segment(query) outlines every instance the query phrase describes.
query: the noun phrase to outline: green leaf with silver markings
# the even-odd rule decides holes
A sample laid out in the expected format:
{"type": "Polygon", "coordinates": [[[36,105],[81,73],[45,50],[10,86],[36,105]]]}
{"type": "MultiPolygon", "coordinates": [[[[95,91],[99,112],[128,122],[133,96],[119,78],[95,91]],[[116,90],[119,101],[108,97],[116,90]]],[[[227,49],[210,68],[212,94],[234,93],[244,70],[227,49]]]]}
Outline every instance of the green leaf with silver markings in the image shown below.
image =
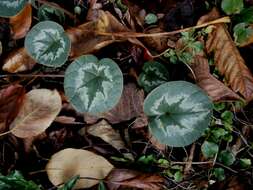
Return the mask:
{"type": "Polygon", "coordinates": [[[211,120],[213,106],[211,101],[207,95],[197,86],[191,83],[183,81],[174,81],[172,82],[168,82],[161,85],[152,91],[147,97],[144,102],[144,110],[145,114],[149,117],[149,128],[152,134],[160,143],[175,147],[180,147],[188,145],[197,140],[202,134],[208,126],[211,120]]]}
{"type": "Polygon", "coordinates": [[[87,112],[92,114],[96,114],[104,112],[109,110],[113,108],[118,102],[121,96],[123,89],[123,75],[119,67],[113,60],[106,58],[99,60],[93,55],[86,55],[80,57],[73,62],[67,69],[65,74],[64,85],[65,93],[72,105],[80,112],[87,112]]]}
{"type": "Polygon", "coordinates": [[[11,17],[17,15],[25,6],[27,2],[27,0],[0,0],[0,17],[11,17]]]}
{"type": "Polygon", "coordinates": [[[149,61],[145,63],[142,69],[143,70],[138,79],[138,84],[142,87],[143,87],[146,92],[149,92],[158,86],[166,82],[168,82],[169,78],[169,74],[166,67],[160,63],[155,61],[149,61]]]}
{"type": "Polygon", "coordinates": [[[43,21],[34,26],[31,30],[27,35],[25,41],[25,47],[27,50],[30,56],[34,59],[40,64],[51,67],[59,67],[63,65],[66,61],[68,57],[70,50],[70,39],[69,39],[61,25],[57,24],[56,22],[50,21],[43,21]]]}

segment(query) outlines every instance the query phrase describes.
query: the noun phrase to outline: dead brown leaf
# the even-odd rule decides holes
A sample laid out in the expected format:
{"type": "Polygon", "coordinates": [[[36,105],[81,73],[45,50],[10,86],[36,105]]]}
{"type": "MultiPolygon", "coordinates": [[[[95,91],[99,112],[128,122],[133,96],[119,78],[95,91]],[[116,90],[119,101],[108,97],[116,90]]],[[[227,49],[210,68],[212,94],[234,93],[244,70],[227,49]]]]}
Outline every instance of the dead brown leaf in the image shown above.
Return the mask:
{"type": "Polygon", "coordinates": [[[210,72],[208,61],[206,58],[200,56],[196,56],[193,62],[190,66],[192,69],[196,77],[196,84],[205,91],[214,102],[226,101],[235,100],[239,100],[240,98],[239,96],[221,82],[213,76],[210,72]]]}
{"type": "Polygon", "coordinates": [[[21,48],[13,52],[4,60],[4,64],[2,68],[3,70],[11,73],[15,73],[25,71],[31,70],[35,65],[37,63],[30,57],[25,49],[26,48],[21,48]]]}
{"type": "Polygon", "coordinates": [[[109,175],[107,178],[108,182],[108,188],[111,190],[116,190],[120,189],[121,186],[127,187],[138,188],[148,190],[160,190],[162,185],[161,185],[164,181],[162,177],[158,175],[154,174],[148,174],[126,169],[114,169],[109,175]]]}
{"type": "Polygon", "coordinates": [[[25,138],[39,135],[47,129],[54,120],[60,111],[62,106],[61,98],[59,94],[56,90],[52,91],[47,89],[35,89],[26,94],[23,103],[17,116],[14,120],[10,125],[10,131],[16,136],[21,138],[25,138]]]}
{"type": "Polygon", "coordinates": [[[97,116],[97,117],[86,114],[84,115],[84,119],[88,124],[92,124],[96,122],[98,119],[103,118],[107,120],[111,123],[114,124],[119,123],[123,121],[127,121],[134,118],[142,115],[143,111],[144,94],[143,90],[139,90],[134,83],[129,83],[124,87],[123,92],[123,93],[119,102],[115,107],[108,112],[102,113],[102,114],[97,116]]]}
{"type": "MultiPolygon", "coordinates": [[[[244,60],[241,56],[224,24],[216,24],[212,32],[208,35],[208,39],[206,43],[206,48],[208,53],[214,52],[214,58],[215,64],[220,73],[225,76],[225,80],[226,79],[233,90],[233,91],[238,92],[245,98],[247,102],[251,101],[253,98],[253,77],[250,71],[246,65],[244,60]]],[[[209,14],[200,19],[199,24],[219,17],[219,12],[214,8],[209,14]]]]}
{"type": "Polygon", "coordinates": [[[15,118],[18,113],[19,109],[22,104],[25,92],[24,88],[20,85],[10,85],[10,86],[0,91],[0,133],[6,131],[8,128],[8,126],[13,119],[15,118]]]}
{"type": "Polygon", "coordinates": [[[20,13],[10,18],[9,22],[10,22],[12,37],[14,39],[20,39],[24,37],[25,37],[29,30],[31,26],[32,20],[32,5],[28,3],[20,13]]]}

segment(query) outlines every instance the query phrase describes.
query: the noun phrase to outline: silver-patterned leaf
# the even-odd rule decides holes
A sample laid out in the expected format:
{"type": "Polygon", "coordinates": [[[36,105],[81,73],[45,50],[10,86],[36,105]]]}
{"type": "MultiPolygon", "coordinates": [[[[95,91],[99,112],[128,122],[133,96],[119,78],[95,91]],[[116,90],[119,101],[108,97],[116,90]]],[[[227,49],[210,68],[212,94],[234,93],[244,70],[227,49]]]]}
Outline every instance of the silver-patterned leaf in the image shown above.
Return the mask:
{"type": "Polygon", "coordinates": [[[200,137],[204,131],[208,126],[211,119],[212,113],[212,103],[208,96],[198,87],[191,83],[183,81],[174,81],[172,82],[168,82],[160,86],[155,89],[149,94],[145,100],[144,105],[144,110],[145,114],[150,118],[149,127],[151,132],[161,143],[166,144],[170,146],[179,147],[189,145],[200,137]]]}
{"type": "Polygon", "coordinates": [[[99,60],[93,55],[86,55],[80,57],[73,62],[67,69],[65,74],[64,85],[65,93],[72,105],[80,112],[87,112],[92,114],[96,114],[104,112],[109,110],[113,108],[118,102],[121,96],[123,89],[123,76],[121,71],[117,64],[113,60],[106,58],[99,60]]]}
{"type": "Polygon", "coordinates": [[[0,0],[0,17],[9,17],[14,16],[20,12],[25,6],[27,2],[27,0],[0,0]]]}
{"type": "Polygon", "coordinates": [[[70,50],[70,41],[63,28],[58,24],[54,22],[50,21],[43,21],[45,22],[41,22],[34,26],[31,30],[27,35],[25,41],[25,47],[32,58],[36,60],[40,64],[52,67],[59,67],[63,65],[66,61],[68,57],[70,50]]]}

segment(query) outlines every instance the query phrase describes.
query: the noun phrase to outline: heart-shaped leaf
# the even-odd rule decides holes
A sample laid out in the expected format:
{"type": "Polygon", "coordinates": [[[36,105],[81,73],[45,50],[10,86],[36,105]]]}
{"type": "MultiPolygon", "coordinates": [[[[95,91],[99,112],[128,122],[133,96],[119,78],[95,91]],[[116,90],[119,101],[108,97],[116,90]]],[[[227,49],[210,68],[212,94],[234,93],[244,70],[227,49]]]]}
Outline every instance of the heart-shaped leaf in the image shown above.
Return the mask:
{"type": "Polygon", "coordinates": [[[200,88],[195,85],[188,82],[182,81],[176,81],[172,82],[168,82],[159,86],[150,93],[147,97],[144,102],[144,110],[145,114],[149,117],[150,121],[149,126],[151,132],[161,143],[166,144],[170,146],[179,147],[189,145],[200,137],[204,131],[208,126],[211,119],[212,113],[212,102],[208,97],[200,88]]]}
{"type": "Polygon", "coordinates": [[[99,60],[93,55],[86,55],[80,57],[73,62],[67,69],[65,74],[64,85],[65,93],[72,105],[80,112],[87,112],[93,114],[101,113],[109,110],[115,106],[118,102],[121,96],[123,89],[123,76],[121,71],[117,64],[113,60],[106,58],[99,60]]]}
{"type": "Polygon", "coordinates": [[[78,149],[67,148],[56,153],[52,156],[49,162],[46,167],[47,173],[50,181],[55,185],[63,184],[73,177],[79,175],[80,177],[73,189],[88,188],[93,186],[99,183],[99,180],[104,179],[114,167],[107,160],[101,156],[97,155],[92,152],[86,150],[78,149]]]}
{"type": "Polygon", "coordinates": [[[142,69],[143,71],[140,75],[138,79],[138,81],[139,85],[143,87],[146,92],[148,92],[152,90],[156,87],[168,81],[169,80],[168,78],[169,74],[166,67],[158,62],[152,61],[150,61],[145,63],[142,69]]]}
{"type": "Polygon", "coordinates": [[[54,22],[50,21],[43,21],[45,22],[41,22],[34,26],[31,30],[27,35],[25,41],[25,47],[32,58],[36,60],[38,63],[51,67],[59,67],[63,65],[66,61],[68,57],[70,50],[70,41],[63,28],[58,24],[54,22]]]}
{"type": "Polygon", "coordinates": [[[1,0],[0,3],[0,17],[9,17],[14,16],[20,12],[25,6],[27,2],[27,0],[1,0]]]}

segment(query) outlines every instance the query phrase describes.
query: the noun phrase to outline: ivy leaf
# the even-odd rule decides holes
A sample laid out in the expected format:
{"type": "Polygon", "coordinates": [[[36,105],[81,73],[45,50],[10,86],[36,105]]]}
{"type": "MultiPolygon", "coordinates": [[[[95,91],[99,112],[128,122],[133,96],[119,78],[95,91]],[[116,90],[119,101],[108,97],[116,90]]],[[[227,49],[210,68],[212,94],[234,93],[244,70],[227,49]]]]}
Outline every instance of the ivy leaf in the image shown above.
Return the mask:
{"type": "Polygon", "coordinates": [[[242,44],[247,44],[249,39],[253,34],[253,28],[248,24],[244,23],[240,23],[238,24],[233,28],[234,34],[233,33],[235,41],[237,45],[242,46],[244,45],[242,44]]]}
{"type": "Polygon", "coordinates": [[[20,12],[25,6],[27,2],[27,0],[1,0],[0,3],[0,17],[9,17],[14,16],[20,12]]]}
{"type": "Polygon", "coordinates": [[[107,111],[111,109],[117,104],[120,99],[123,89],[123,75],[119,67],[113,60],[106,58],[99,60],[93,55],[86,55],[80,57],[73,62],[67,69],[65,73],[64,85],[65,93],[72,105],[80,112],[87,112],[92,114],[96,114],[101,113],[107,111]]]}
{"type": "Polygon", "coordinates": [[[218,159],[218,160],[224,164],[224,165],[229,166],[233,164],[235,160],[235,157],[231,151],[228,150],[224,150],[219,154],[218,159]]]}
{"type": "Polygon", "coordinates": [[[25,180],[21,173],[17,171],[15,171],[10,174],[11,175],[5,176],[4,176],[0,174],[0,190],[15,190],[13,189],[22,190],[40,190],[41,188],[32,181],[29,181],[25,180]]]}
{"type": "Polygon", "coordinates": [[[207,127],[210,122],[212,114],[212,103],[208,96],[197,86],[188,82],[182,81],[173,81],[161,85],[152,91],[147,97],[144,102],[144,113],[148,116],[150,120],[149,127],[152,134],[156,138],[163,144],[166,144],[170,146],[179,147],[185,146],[190,144],[199,138],[207,127]]]}
{"type": "Polygon", "coordinates": [[[243,0],[222,0],[221,7],[223,10],[227,15],[236,14],[241,12],[244,6],[243,0]]]}
{"type": "Polygon", "coordinates": [[[65,17],[64,13],[61,9],[57,9],[58,5],[54,3],[55,7],[44,4],[45,5],[40,6],[38,10],[38,13],[37,13],[39,21],[53,20],[53,21],[61,23],[64,23],[65,19],[65,17]]]}
{"type": "Polygon", "coordinates": [[[212,142],[205,141],[202,145],[201,148],[201,150],[205,158],[211,158],[215,156],[217,154],[219,149],[218,145],[212,142]]]}
{"type": "Polygon", "coordinates": [[[225,178],[225,173],[223,168],[215,168],[213,172],[214,176],[220,181],[223,181],[225,178]]]}
{"type": "Polygon", "coordinates": [[[148,24],[153,24],[157,22],[158,20],[158,19],[156,15],[152,13],[150,13],[146,15],[145,19],[145,23],[148,24]]]}
{"type": "Polygon", "coordinates": [[[34,26],[31,30],[27,35],[25,41],[25,47],[32,58],[36,60],[38,63],[51,67],[59,67],[63,65],[66,61],[68,57],[70,50],[70,41],[67,35],[66,35],[62,26],[54,22],[50,21],[43,21],[45,22],[41,22],[34,26]]]}
{"type": "Polygon", "coordinates": [[[143,71],[140,75],[138,79],[138,84],[143,87],[146,92],[150,92],[152,90],[156,87],[168,81],[169,79],[169,74],[166,67],[158,62],[154,61],[150,61],[145,63],[142,69],[143,71]]]}
{"type": "Polygon", "coordinates": [[[240,13],[240,14],[235,16],[236,23],[242,22],[247,23],[253,23],[253,16],[252,11],[253,13],[253,7],[248,7],[250,8],[244,8],[240,13]]]}

